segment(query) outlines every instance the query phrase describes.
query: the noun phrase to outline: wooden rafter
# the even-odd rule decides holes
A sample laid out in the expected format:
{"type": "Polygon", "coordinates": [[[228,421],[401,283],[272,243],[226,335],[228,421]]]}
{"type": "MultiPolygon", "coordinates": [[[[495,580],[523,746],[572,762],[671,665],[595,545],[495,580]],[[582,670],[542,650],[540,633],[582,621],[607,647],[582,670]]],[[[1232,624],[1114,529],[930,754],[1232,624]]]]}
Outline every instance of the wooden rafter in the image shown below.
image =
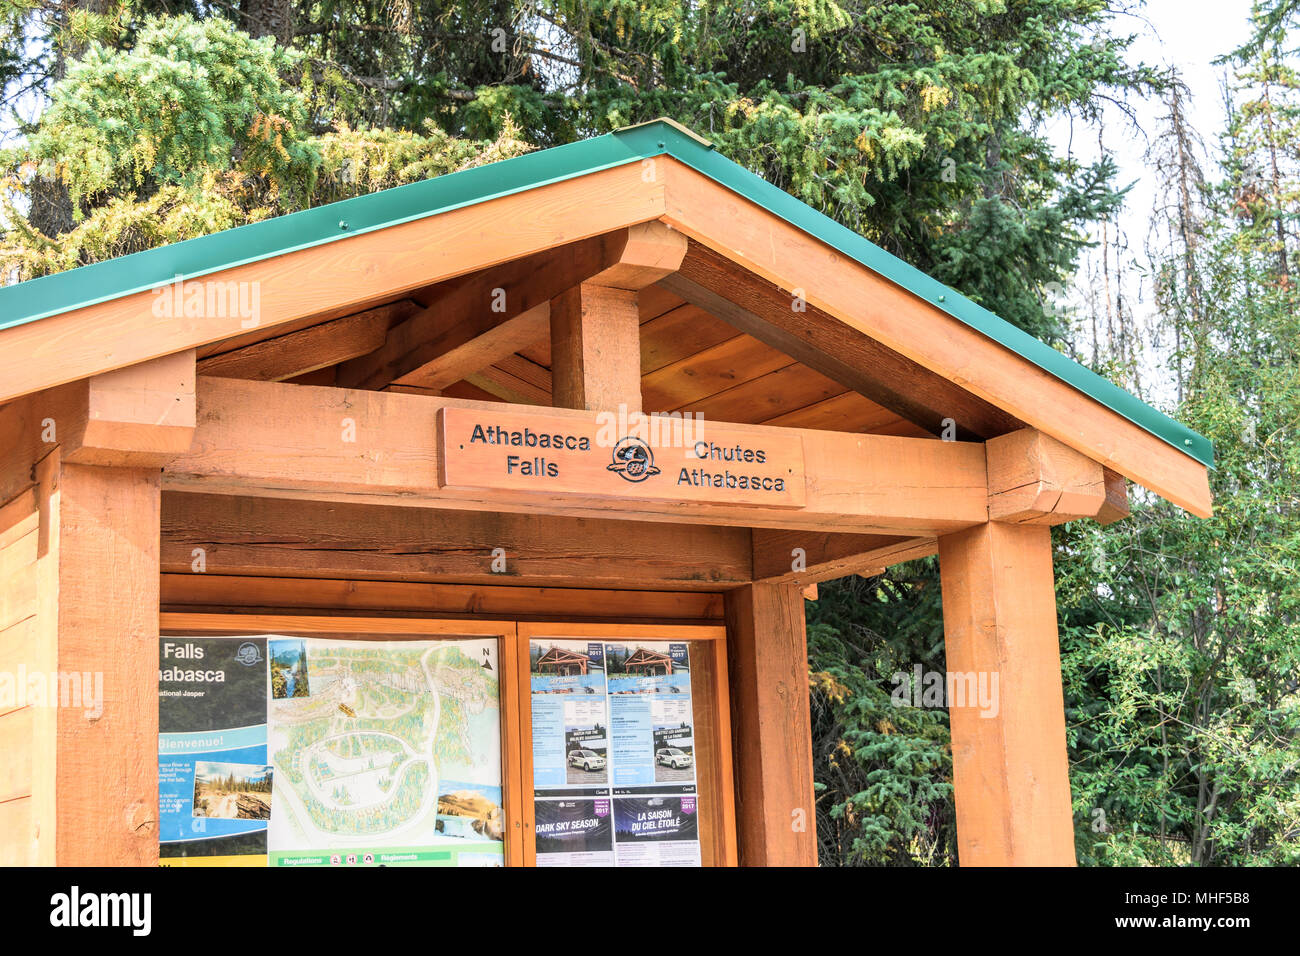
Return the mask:
{"type": "Polygon", "coordinates": [[[801,585],[831,580],[853,574],[872,575],[880,573],[887,567],[937,553],[937,541],[933,538],[914,538],[890,536],[760,529],[753,529],[754,580],[776,583],[797,583],[801,585]]]}
{"type": "Polygon", "coordinates": [[[805,300],[797,304],[791,293],[749,274],[733,261],[694,241],[679,273],[664,279],[662,285],[766,344],[938,435],[946,418],[954,420],[957,436],[966,439],[986,438],[1016,428],[1020,423],[995,407],[965,392],[960,386],[937,375],[830,316],[805,300]]]}
{"type": "Polygon", "coordinates": [[[472,274],[450,284],[432,305],[393,328],[384,344],[371,354],[348,363],[339,372],[338,383],[346,387],[381,388],[392,383],[442,389],[549,335],[549,301],[585,282],[633,291],[655,281],[674,269],[685,251],[685,239],[658,222],[627,228],[558,247],[472,274]]]}
{"type": "Polygon", "coordinates": [[[372,352],[382,346],[392,323],[407,318],[420,307],[411,300],[400,300],[391,304],[334,320],[201,359],[198,363],[198,372],[203,375],[269,381],[284,381],[308,374],[372,352]]]}

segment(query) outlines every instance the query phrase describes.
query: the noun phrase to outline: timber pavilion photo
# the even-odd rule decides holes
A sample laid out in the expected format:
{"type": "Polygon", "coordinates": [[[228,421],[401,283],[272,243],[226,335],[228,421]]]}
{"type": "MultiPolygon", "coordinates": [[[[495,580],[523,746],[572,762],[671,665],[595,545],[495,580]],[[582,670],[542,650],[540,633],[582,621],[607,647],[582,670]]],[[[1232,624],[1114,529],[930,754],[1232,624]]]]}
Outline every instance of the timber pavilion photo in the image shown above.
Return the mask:
{"type": "MultiPolygon", "coordinates": [[[[72,707],[0,707],[0,861],[9,864],[156,865],[159,861],[159,636],[231,635],[257,646],[232,668],[261,665],[257,641],[344,634],[352,641],[463,640],[495,645],[499,670],[472,677],[475,701],[498,700],[501,770],[505,864],[535,865],[541,713],[529,690],[529,642],[600,641],[689,648],[688,694],[644,706],[674,706],[693,727],[691,766],[679,768],[687,796],[665,797],[691,825],[671,840],[634,849],[709,865],[816,866],[813,769],[805,608],[819,583],[938,555],[947,668],[999,677],[996,712],[954,705],[950,715],[958,849],[961,866],[1076,864],[1050,529],[1065,522],[1124,520],[1130,481],[1201,518],[1211,515],[1208,440],[724,157],[695,132],[665,119],[0,288],[0,647],[5,671],[103,673],[103,716],[72,707]],[[644,414],[692,415],[696,442],[651,441],[644,414]],[[473,440],[478,429],[552,437],[547,448],[473,440]],[[599,437],[610,421],[628,423],[613,447],[599,437]],[[737,450],[722,462],[708,448],[737,450]]],[[[673,674],[667,655],[643,650],[625,666],[634,675],[673,674]]],[[[584,674],[583,655],[552,650],[537,663],[555,674],[584,674]]],[[[445,700],[470,692],[448,678],[451,657],[424,660],[445,700]]],[[[360,704],[327,708],[334,725],[351,727],[360,704]]]]}

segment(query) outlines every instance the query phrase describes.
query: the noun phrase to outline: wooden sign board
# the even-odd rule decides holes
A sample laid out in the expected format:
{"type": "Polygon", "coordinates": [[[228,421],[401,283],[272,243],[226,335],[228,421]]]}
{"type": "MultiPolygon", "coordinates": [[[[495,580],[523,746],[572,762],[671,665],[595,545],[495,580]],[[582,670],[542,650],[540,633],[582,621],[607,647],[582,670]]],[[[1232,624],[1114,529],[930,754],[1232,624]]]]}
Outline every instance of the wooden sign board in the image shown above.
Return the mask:
{"type": "Polygon", "coordinates": [[[528,413],[448,408],[441,409],[440,481],[443,487],[635,500],[701,502],[796,508],[805,506],[806,494],[802,441],[797,434],[776,430],[768,436],[693,419],[640,419],[630,428],[593,413],[590,419],[528,413]]]}

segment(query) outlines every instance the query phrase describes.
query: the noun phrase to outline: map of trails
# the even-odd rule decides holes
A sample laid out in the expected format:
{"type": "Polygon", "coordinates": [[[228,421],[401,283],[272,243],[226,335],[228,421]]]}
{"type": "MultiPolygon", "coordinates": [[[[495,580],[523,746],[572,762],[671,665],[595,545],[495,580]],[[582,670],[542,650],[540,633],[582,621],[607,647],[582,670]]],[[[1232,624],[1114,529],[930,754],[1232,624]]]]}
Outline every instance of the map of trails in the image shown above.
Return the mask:
{"type": "Polygon", "coordinates": [[[325,639],[271,638],[267,644],[271,675],[268,752],[274,769],[273,812],[267,833],[272,865],[353,864],[499,865],[502,855],[501,763],[496,641],[492,639],[379,643],[325,639]]]}

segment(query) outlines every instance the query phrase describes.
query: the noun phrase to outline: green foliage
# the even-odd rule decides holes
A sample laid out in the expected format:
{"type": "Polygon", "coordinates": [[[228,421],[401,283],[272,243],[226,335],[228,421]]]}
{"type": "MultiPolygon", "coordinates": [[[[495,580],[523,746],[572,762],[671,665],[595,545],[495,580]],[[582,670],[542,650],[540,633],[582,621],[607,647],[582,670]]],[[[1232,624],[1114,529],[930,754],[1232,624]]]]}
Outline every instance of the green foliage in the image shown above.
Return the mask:
{"type": "Polygon", "coordinates": [[[821,586],[818,601],[808,606],[808,626],[814,766],[817,789],[819,856],[822,865],[950,865],[956,862],[950,739],[944,710],[897,706],[892,698],[903,674],[910,682],[915,663],[927,670],[943,670],[942,629],[937,589],[922,568],[909,569],[922,575],[910,578],[847,579],[821,586]],[[920,608],[899,598],[904,588],[923,596],[920,608]]]}
{"type": "Polygon", "coordinates": [[[64,78],[53,89],[51,102],[28,144],[36,175],[57,178],[67,186],[74,204],[94,195],[151,185],[194,187],[211,170],[222,170],[265,179],[273,190],[299,190],[298,202],[321,160],[305,135],[306,111],[302,94],[281,80],[300,58],[267,40],[253,40],[220,20],[197,22],[187,17],[147,19],[128,49],[114,49],[93,42],[83,57],[70,64],[64,78]]]}
{"type": "Polygon", "coordinates": [[[1182,402],[1175,414],[1215,442],[1217,468],[1210,474],[1216,514],[1209,520],[1192,520],[1167,503],[1145,500],[1130,520],[1107,530],[1074,526],[1062,532],[1058,572],[1080,861],[1099,864],[1296,865],[1300,860],[1300,471],[1300,301],[1294,275],[1294,222],[1300,211],[1300,171],[1293,160],[1300,142],[1300,91],[1293,72],[1274,57],[1284,44],[1285,20],[1273,20],[1273,35],[1244,49],[1236,73],[1237,98],[1223,140],[1225,180],[1180,210],[1187,224],[1159,265],[1163,322],[1176,333],[1182,402]]]}

